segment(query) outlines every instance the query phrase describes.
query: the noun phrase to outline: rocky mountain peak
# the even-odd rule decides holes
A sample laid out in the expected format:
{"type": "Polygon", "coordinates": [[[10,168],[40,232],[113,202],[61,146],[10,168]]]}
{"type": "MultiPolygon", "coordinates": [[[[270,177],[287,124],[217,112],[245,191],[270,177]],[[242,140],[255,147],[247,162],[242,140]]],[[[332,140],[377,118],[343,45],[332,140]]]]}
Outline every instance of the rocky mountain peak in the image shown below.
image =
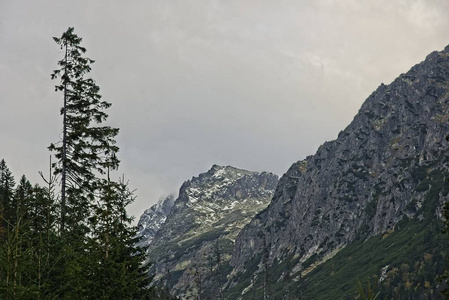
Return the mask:
{"type": "Polygon", "coordinates": [[[263,189],[268,185],[268,193],[273,189],[272,183],[277,182],[277,178],[271,174],[267,173],[258,173],[240,169],[230,166],[223,166],[213,165],[211,169],[206,172],[199,175],[184,183],[180,190],[180,198],[186,200],[189,205],[198,202],[215,202],[232,197],[236,199],[246,198],[252,196],[267,196],[267,191],[263,189]]]}
{"type": "MultiPolygon", "coordinates": [[[[230,166],[223,166],[213,165],[211,169],[183,183],[179,191],[179,195],[172,206],[164,221],[160,226],[149,243],[149,260],[156,262],[153,270],[157,281],[162,282],[176,273],[177,279],[169,286],[173,292],[180,293],[188,299],[190,291],[193,287],[192,270],[202,268],[212,262],[205,262],[206,257],[211,256],[214,247],[220,247],[222,262],[226,264],[230,260],[232,246],[236,237],[240,231],[251,219],[255,215],[268,206],[278,182],[278,177],[272,173],[247,171],[230,166]]],[[[154,211],[164,206],[162,203],[149,210],[154,211]]]]}
{"type": "Polygon", "coordinates": [[[137,245],[141,247],[145,247],[149,245],[152,241],[156,233],[160,228],[165,221],[171,210],[174,204],[175,200],[174,194],[169,196],[160,198],[160,200],[154,205],[145,211],[141,216],[138,223],[138,231],[137,235],[140,237],[140,241],[137,245]]]}

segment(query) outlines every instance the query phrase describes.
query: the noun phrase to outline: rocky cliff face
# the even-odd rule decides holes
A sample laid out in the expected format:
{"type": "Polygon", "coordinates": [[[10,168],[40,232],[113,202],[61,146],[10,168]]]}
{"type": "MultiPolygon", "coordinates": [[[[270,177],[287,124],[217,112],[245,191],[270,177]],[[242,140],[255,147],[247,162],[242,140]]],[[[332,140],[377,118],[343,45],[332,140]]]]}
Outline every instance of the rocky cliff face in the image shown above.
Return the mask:
{"type": "MultiPolygon", "coordinates": [[[[449,131],[449,45],[444,51],[430,53],[424,62],[414,66],[409,72],[401,75],[389,85],[380,85],[376,91],[369,96],[349,126],[339,134],[336,140],[324,143],[314,155],[292,165],[281,179],[269,207],[260,213],[242,230],[237,238],[230,263],[233,269],[228,278],[228,288],[234,288],[242,282],[244,272],[250,269],[249,264],[258,265],[259,271],[262,265],[277,263],[287,260],[295,261],[291,274],[306,274],[311,268],[305,268],[304,262],[313,256],[322,261],[326,260],[360,235],[371,236],[391,230],[403,217],[422,219],[424,199],[430,191],[430,180],[438,176],[444,181],[448,177],[448,144],[446,137],[449,131]]],[[[245,286],[239,286],[242,296],[250,289],[250,282],[245,286]]],[[[431,213],[436,217],[441,213],[438,205],[431,213]]],[[[437,197],[440,204],[445,200],[445,196],[440,192],[437,197]]]]}
{"type": "MultiPolygon", "coordinates": [[[[235,239],[239,232],[254,216],[268,205],[273,195],[278,179],[276,175],[264,172],[260,173],[243,170],[228,166],[220,166],[214,165],[209,171],[187,181],[181,186],[178,197],[171,208],[170,212],[155,234],[147,235],[154,237],[149,245],[149,260],[155,263],[153,270],[156,282],[167,285],[174,294],[183,295],[183,299],[196,299],[199,290],[204,289],[203,293],[212,299],[220,294],[220,287],[224,282],[224,267],[228,264],[235,239]]],[[[141,221],[143,225],[146,221],[146,228],[156,228],[146,220],[154,220],[153,216],[156,209],[151,208],[146,216],[142,216],[141,221]]],[[[141,231],[145,234],[150,231],[141,231]]]]}
{"type": "Polygon", "coordinates": [[[169,195],[168,197],[164,197],[159,200],[157,204],[146,210],[141,216],[138,223],[138,231],[137,235],[140,237],[140,241],[137,245],[140,247],[145,247],[149,245],[152,241],[156,233],[161,227],[165,222],[174,204],[175,199],[174,195],[169,195]]]}

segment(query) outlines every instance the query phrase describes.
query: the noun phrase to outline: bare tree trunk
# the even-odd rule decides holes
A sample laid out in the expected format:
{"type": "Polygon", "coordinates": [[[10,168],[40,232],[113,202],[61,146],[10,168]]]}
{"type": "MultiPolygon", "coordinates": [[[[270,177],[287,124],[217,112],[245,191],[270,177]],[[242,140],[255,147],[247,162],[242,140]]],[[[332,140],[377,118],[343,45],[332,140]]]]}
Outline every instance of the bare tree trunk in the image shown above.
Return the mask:
{"type": "MultiPolygon", "coordinates": [[[[62,235],[65,230],[65,225],[66,203],[66,171],[67,149],[67,115],[66,111],[67,101],[67,81],[65,81],[64,86],[64,92],[63,115],[63,136],[62,167],[61,190],[61,220],[60,229],[62,235]]],[[[68,50],[68,46],[66,43],[65,48],[65,59],[64,76],[67,77],[67,68],[68,50]]]]}
{"type": "Polygon", "coordinates": [[[38,261],[38,280],[37,278],[38,284],[38,300],[42,299],[40,298],[41,294],[42,276],[42,257],[43,253],[42,249],[43,241],[42,236],[43,235],[39,234],[39,245],[37,261],[38,261]]]}
{"type": "Polygon", "coordinates": [[[108,260],[109,254],[109,234],[110,228],[109,215],[110,211],[111,191],[111,186],[110,177],[109,168],[108,166],[107,175],[108,184],[107,188],[108,188],[106,200],[106,223],[105,242],[105,260],[108,260]]]}
{"type": "Polygon", "coordinates": [[[6,300],[9,300],[10,298],[10,284],[11,276],[12,252],[10,235],[9,226],[8,224],[7,233],[7,262],[6,281],[6,287],[7,291],[6,296],[6,300]]]}
{"type": "Polygon", "coordinates": [[[14,230],[14,234],[15,244],[13,258],[14,258],[13,277],[13,299],[17,299],[16,292],[17,288],[18,274],[18,267],[19,247],[19,221],[20,223],[19,219],[16,224],[16,226],[14,230]]]}

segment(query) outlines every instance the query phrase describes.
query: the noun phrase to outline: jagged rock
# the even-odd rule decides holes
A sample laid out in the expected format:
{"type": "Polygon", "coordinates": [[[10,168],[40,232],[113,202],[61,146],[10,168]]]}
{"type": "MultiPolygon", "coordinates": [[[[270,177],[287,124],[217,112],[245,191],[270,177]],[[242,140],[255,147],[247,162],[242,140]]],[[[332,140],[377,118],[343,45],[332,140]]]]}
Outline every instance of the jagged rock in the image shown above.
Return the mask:
{"type": "MultiPolygon", "coordinates": [[[[349,126],[339,134],[336,140],[324,143],[314,155],[292,165],[280,180],[274,196],[268,208],[258,214],[240,233],[236,241],[230,263],[233,268],[226,287],[232,288],[243,281],[241,274],[248,269],[249,264],[262,266],[262,252],[268,252],[268,264],[277,263],[294,258],[298,260],[294,270],[303,270],[302,263],[314,255],[324,259],[336,253],[359,235],[371,236],[391,230],[404,216],[418,218],[423,200],[428,191],[423,183],[435,170],[442,170],[443,177],[448,174],[448,144],[446,137],[449,131],[449,45],[444,51],[430,53],[424,62],[416,65],[407,73],[401,75],[389,85],[382,84],[369,96],[349,126]]],[[[446,200],[440,193],[440,203],[446,200]]],[[[432,213],[437,217],[439,208],[432,213]]],[[[239,289],[244,292],[245,287],[239,289]]]]}
{"type": "Polygon", "coordinates": [[[145,247],[149,245],[152,241],[157,231],[159,230],[169,214],[174,204],[175,199],[174,195],[169,195],[168,197],[164,197],[159,200],[157,204],[146,210],[141,216],[138,223],[138,231],[137,235],[141,238],[137,245],[140,247],[145,247]]]}
{"type": "MultiPolygon", "coordinates": [[[[324,143],[314,155],[293,164],[279,181],[275,191],[277,176],[267,173],[255,173],[228,167],[213,166],[211,170],[183,184],[178,197],[163,225],[157,230],[149,247],[149,256],[153,263],[156,284],[167,284],[171,291],[185,299],[197,298],[197,294],[202,291],[202,299],[220,299],[219,292],[224,290],[227,299],[255,299],[270,289],[264,283],[269,275],[273,296],[269,299],[284,299],[286,290],[296,284],[296,292],[317,266],[347,250],[356,252],[358,248],[379,241],[397,250],[404,248],[387,239],[397,233],[403,240],[411,227],[410,239],[417,232],[425,238],[415,243],[425,249],[430,240],[433,246],[442,244],[432,238],[440,226],[433,221],[442,217],[441,207],[449,198],[449,154],[447,150],[449,134],[449,46],[441,52],[434,52],[427,56],[426,60],[400,76],[389,85],[382,84],[366,100],[350,125],[338,135],[336,140],[324,143]],[[221,255],[220,269],[215,260],[217,244],[221,255]],[[410,226],[401,231],[402,223],[410,226]]],[[[385,255],[376,275],[384,278],[389,276],[390,256],[385,255]]],[[[439,286],[434,289],[417,291],[416,298],[425,295],[437,295],[439,286]]],[[[414,253],[413,257],[422,257],[430,262],[431,253],[414,253]]],[[[444,245],[433,254],[445,257],[444,245]]],[[[411,265],[421,266],[420,260],[410,260],[411,265]]],[[[302,286],[314,286],[311,279],[302,286]]],[[[408,255],[416,249],[407,246],[408,255]]],[[[353,296],[348,288],[345,297],[353,296]]],[[[356,268],[364,268],[358,260],[356,268]]],[[[334,286],[332,292],[340,288],[334,286]]]]}
{"type": "Polygon", "coordinates": [[[264,172],[260,173],[243,170],[228,166],[220,166],[214,165],[209,171],[187,181],[181,186],[178,197],[170,209],[170,213],[161,215],[154,225],[150,225],[157,209],[150,208],[149,214],[141,216],[142,224],[147,223],[143,227],[152,229],[142,232],[151,239],[148,250],[149,260],[154,262],[152,272],[155,276],[155,284],[168,284],[172,293],[179,295],[184,299],[196,299],[198,284],[202,285],[210,298],[219,295],[219,286],[226,281],[221,269],[228,264],[235,239],[239,232],[251,219],[255,214],[266,208],[272,197],[279,178],[276,175],[264,172]],[[220,267],[217,266],[217,246],[220,254],[220,267]],[[152,228],[159,228],[154,235],[152,228]],[[163,223],[158,222],[166,217],[163,223]]]}

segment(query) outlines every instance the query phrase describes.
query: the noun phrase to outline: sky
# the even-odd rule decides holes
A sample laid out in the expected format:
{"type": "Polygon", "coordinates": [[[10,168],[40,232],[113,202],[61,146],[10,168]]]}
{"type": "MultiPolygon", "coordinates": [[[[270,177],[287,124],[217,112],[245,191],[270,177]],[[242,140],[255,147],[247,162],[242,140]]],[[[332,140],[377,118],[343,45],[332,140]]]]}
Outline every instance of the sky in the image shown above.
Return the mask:
{"type": "Polygon", "coordinates": [[[128,211],[137,218],[162,196],[177,192],[183,182],[208,170],[213,164],[228,165],[255,171],[267,171],[282,175],[292,163],[313,154],[323,142],[334,139],[351,121],[365,99],[382,83],[387,84],[425,58],[430,52],[443,49],[449,42],[449,0],[316,0],[312,1],[298,0],[137,0],[129,1],[107,0],[0,0],[0,158],[4,159],[17,180],[23,173],[34,183],[44,184],[37,171],[49,172],[49,144],[59,141],[62,129],[62,119],[59,113],[63,96],[53,90],[56,83],[49,78],[63,54],[52,38],[60,35],[69,27],[74,27],[77,34],[82,37],[87,56],[95,60],[90,75],[100,87],[103,99],[111,103],[108,125],[120,128],[118,140],[121,165],[116,177],[124,174],[137,197],[128,211]]]}

